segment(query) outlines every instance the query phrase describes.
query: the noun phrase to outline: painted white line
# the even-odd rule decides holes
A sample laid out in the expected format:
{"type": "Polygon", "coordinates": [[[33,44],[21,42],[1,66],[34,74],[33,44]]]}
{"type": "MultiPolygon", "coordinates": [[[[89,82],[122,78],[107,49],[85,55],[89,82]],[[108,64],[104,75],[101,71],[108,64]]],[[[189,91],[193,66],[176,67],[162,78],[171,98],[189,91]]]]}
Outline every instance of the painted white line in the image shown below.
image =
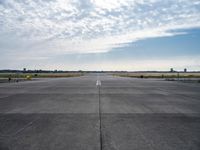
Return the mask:
{"type": "Polygon", "coordinates": [[[96,86],[101,86],[101,81],[99,80],[96,81],[96,86]]]}

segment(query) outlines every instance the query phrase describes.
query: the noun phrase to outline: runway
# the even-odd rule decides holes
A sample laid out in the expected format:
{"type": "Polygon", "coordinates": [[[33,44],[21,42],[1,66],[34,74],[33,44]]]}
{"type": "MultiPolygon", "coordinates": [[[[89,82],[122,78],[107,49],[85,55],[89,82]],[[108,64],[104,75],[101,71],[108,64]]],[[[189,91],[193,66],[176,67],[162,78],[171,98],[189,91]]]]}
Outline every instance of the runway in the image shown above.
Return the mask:
{"type": "Polygon", "coordinates": [[[200,83],[185,83],[174,81],[166,81],[159,79],[143,79],[116,77],[105,74],[88,74],[84,76],[69,78],[43,79],[32,81],[13,83],[0,83],[0,150],[200,150],[200,83]]]}

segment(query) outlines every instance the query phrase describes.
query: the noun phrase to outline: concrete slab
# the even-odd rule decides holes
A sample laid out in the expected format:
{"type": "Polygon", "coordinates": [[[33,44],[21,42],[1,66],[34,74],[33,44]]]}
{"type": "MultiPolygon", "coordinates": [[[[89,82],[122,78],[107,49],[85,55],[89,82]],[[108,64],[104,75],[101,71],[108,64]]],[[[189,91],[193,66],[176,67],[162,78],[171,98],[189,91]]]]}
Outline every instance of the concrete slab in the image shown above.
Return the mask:
{"type": "Polygon", "coordinates": [[[99,149],[100,145],[99,144],[99,123],[98,116],[93,114],[88,115],[78,114],[28,114],[24,115],[20,114],[7,114],[0,117],[0,122],[4,122],[3,127],[1,124],[0,141],[0,149],[3,150],[56,150],[64,150],[68,149],[73,150],[94,150],[99,149]]]}
{"type": "Polygon", "coordinates": [[[187,117],[183,115],[177,114],[118,114],[104,114],[102,119],[103,125],[103,150],[131,150],[135,149],[140,150],[190,150],[188,149],[197,150],[200,148],[200,141],[199,143],[200,135],[200,117],[187,117]]]}
{"type": "Polygon", "coordinates": [[[139,79],[116,77],[104,74],[90,74],[86,76],[71,78],[43,79],[35,81],[31,81],[15,83],[4,83],[0,84],[0,150],[64,150],[68,149],[73,150],[130,150],[134,149],[145,150],[186,150],[190,149],[195,150],[200,150],[200,84],[175,82],[152,79],[139,79]],[[99,109],[101,114],[101,130],[100,126],[99,109]],[[101,85],[96,86],[97,79],[101,85]],[[102,134],[102,141],[99,139],[102,134]],[[100,94],[98,88],[98,87],[100,87],[100,94]]]}

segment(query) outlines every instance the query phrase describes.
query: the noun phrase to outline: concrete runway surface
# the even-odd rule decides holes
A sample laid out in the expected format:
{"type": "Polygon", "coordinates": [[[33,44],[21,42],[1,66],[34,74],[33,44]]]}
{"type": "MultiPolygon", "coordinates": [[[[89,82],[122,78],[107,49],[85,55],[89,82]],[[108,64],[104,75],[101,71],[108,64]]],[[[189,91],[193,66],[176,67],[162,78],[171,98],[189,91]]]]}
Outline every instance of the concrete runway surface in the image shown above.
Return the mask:
{"type": "Polygon", "coordinates": [[[141,79],[114,77],[104,74],[89,74],[85,76],[70,78],[46,79],[15,83],[4,83],[0,84],[0,150],[200,150],[200,83],[186,83],[167,81],[163,81],[159,79],[141,79]]]}

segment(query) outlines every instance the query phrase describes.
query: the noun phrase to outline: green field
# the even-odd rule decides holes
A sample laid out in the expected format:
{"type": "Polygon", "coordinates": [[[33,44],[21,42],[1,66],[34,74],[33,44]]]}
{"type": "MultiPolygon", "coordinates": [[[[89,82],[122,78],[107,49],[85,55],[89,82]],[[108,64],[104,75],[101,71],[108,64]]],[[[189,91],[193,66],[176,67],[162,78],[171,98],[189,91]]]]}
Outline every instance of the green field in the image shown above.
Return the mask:
{"type": "Polygon", "coordinates": [[[82,73],[0,73],[0,78],[28,78],[26,77],[33,78],[61,78],[72,77],[76,77],[81,76],[84,74],[82,73]]]}
{"type": "Polygon", "coordinates": [[[200,73],[191,72],[183,73],[184,72],[179,73],[175,72],[172,73],[168,72],[170,73],[165,72],[167,73],[159,72],[154,73],[144,72],[145,73],[139,72],[134,72],[132,73],[122,73],[112,74],[115,76],[125,77],[140,78],[200,78],[200,73]]]}

